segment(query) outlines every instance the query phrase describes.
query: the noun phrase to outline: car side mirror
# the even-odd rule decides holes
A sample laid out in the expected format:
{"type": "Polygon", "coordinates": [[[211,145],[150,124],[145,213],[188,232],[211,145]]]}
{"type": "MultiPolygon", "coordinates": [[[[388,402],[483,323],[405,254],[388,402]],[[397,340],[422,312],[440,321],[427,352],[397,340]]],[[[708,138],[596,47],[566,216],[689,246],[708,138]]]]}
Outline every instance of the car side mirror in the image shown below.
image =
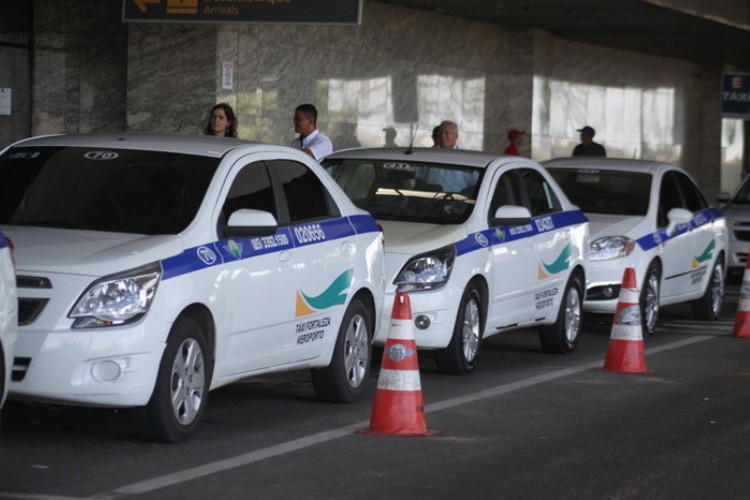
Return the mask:
{"type": "Polygon", "coordinates": [[[495,211],[493,219],[493,226],[517,226],[530,224],[532,215],[529,210],[525,207],[513,205],[503,205],[495,211]]]}
{"type": "Polygon", "coordinates": [[[225,232],[227,236],[252,237],[257,236],[266,236],[274,234],[278,228],[278,224],[274,216],[269,212],[252,209],[238,209],[231,214],[228,220],[225,232]]]}
{"type": "Polygon", "coordinates": [[[688,224],[692,220],[693,216],[692,212],[688,210],[681,208],[673,208],[667,213],[668,225],[666,229],[666,233],[668,236],[673,234],[678,226],[688,224]]]}
{"type": "Polygon", "coordinates": [[[723,203],[728,203],[730,200],[730,194],[725,192],[721,192],[723,193],[719,193],[716,199],[718,202],[723,203]]]}

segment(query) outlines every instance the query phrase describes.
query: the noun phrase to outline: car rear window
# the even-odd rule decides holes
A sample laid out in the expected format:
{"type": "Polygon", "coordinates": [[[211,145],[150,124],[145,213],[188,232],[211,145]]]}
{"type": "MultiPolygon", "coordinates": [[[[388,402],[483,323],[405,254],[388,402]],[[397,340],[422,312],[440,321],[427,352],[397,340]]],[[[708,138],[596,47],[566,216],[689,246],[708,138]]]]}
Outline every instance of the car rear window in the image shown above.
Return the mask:
{"type": "Polygon", "coordinates": [[[376,218],[382,219],[445,224],[464,223],[474,208],[482,170],[473,167],[415,162],[363,159],[331,159],[322,164],[358,207],[368,211],[376,218]]]}
{"type": "Polygon", "coordinates": [[[75,147],[19,147],[8,150],[0,159],[0,223],[11,225],[28,225],[141,234],[176,234],[182,231],[194,218],[219,162],[216,158],[138,150],[98,149],[75,147]]]}
{"type": "Polygon", "coordinates": [[[563,190],[568,198],[584,212],[604,214],[643,216],[648,213],[652,179],[650,174],[634,172],[601,170],[593,169],[548,169],[563,190]]]}

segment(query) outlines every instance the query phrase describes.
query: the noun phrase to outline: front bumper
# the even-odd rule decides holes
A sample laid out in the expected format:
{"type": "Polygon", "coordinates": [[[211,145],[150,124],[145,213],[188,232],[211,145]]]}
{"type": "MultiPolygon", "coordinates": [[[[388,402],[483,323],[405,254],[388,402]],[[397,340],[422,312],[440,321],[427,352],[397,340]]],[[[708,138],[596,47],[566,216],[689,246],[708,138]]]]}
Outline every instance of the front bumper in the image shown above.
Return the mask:
{"type": "Polygon", "coordinates": [[[146,405],[151,397],[170,325],[151,313],[137,324],[110,328],[45,332],[20,328],[9,392],[12,399],[29,399],[97,406],[116,407],[129,407],[146,405]]]}

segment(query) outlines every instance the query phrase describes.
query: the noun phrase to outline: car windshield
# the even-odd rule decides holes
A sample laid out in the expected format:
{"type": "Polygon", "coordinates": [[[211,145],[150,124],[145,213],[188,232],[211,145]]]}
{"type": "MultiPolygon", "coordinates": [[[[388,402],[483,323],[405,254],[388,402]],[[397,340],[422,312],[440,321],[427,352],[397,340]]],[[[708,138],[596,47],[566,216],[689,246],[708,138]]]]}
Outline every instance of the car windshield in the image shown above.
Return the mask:
{"type": "Polygon", "coordinates": [[[750,182],[747,181],[743,182],[731,201],[733,204],[744,205],[750,205],[750,182]]]}
{"type": "Polygon", "coordinates": [[[444,224],[459,224],[465,222],[473,210],[482,170],[474,167],[404,161],[361,159],[332,159],[323,163],[327,170],[357,206],[368,211],[377,219],[444,224]]]}
{"type": "Polygon", "coordinates": [[[78,147],[18,147],[8,150],[0,159],[0,224],[43,226],[152,235],[159,234],[178,234],[193,220],[219,162],[214,158],[148,151],[112,149],[100,150],[78,147]]]}
{"type": "Polygon", "coordinates": [[[644,216],[648,213],[652,178],[650,174],[634,172],[588,169],[548,169],[561,187],[568,198],[584,212],[591,213],[638,216],[644,216]]]}

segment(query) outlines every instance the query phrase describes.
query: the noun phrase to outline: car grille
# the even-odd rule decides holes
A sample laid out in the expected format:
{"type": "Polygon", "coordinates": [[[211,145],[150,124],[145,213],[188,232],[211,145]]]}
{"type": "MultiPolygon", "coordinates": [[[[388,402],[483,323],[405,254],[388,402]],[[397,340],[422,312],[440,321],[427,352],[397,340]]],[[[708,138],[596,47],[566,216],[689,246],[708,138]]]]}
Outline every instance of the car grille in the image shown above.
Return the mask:
{"type": "MultiPolygon", "coordinates": [[[[25,326],[34,322],[42,312],[48,301],[46,298],[23,298],[19,297],[18,304],[18,322],[19,326],[25,326]]],[[[19,275],[16,279],[17,288],[20,290],[25,289],[51,289],[52,287],[50,279],[41,277],[25,276],[19,275]]]]}
{"type": "Polygon", "coordinates": [[[735,238],[739,241],[746,241],[744,242],[750,241],[750,222],[735,222],[733,225],[733,231],[735,238]]]}
{"type": "Polygon", "coordinates": [[[43,310],[49,299],[19,299],[18,304],[19,304],[18,311],[18,322],[19,326],[25,326],[31,324],[36,320],[43,310]]]}
{"type": "Polygon", "coordinates": [[[15,357],[13,363],[11,378],[12,382],[19,382],[23,380],[28,370],[32,358],[26,357],[15,357]]]}

